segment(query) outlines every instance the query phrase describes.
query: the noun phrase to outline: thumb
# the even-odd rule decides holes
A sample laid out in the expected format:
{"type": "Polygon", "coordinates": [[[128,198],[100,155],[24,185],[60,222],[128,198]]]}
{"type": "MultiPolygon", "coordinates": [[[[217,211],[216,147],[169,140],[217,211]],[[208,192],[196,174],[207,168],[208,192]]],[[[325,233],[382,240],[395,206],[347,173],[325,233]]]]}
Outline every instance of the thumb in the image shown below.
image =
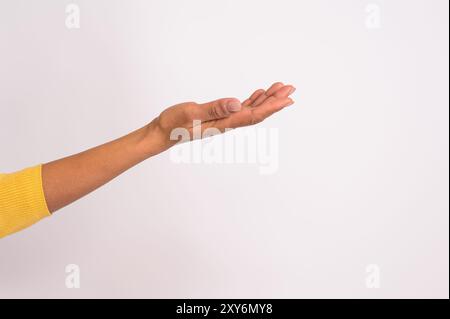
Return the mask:
{"type": "Polygon", "coordinates": [[[242,109],[242,104],[238,99],[232,98],[225,98],[227,99],[222,99],[207,103],[199,105],[199,110],[200,116],[202,121],[207,121],[216,120],[228,117],[232,114],[238,112],[242,109]]]}

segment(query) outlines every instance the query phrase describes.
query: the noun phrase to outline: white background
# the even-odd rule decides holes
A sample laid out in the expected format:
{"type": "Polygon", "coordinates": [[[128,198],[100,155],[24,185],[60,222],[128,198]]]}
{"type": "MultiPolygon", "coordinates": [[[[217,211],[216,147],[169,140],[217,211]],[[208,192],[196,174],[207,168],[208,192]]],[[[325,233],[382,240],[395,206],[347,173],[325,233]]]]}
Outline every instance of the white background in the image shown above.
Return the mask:
{"type": "Polygon", "coordinates": [[[0,171],[8,172],[69,155],[112,139],[144,125],[166,107],[176,103],[193,100],[200,102],[222,97],[247,97],[253,90],[279,80],[297,85],[296,104],[259,126],[280,129],[279,173],[261,177],[256,165],[175,165],[167,153],[145,162],[102,189],[30,229],[0,241],[0,297],[50,297],[73,298],[89,297],[254,298],[391,298],[449,298],[449,189],[448,0],[335,1],[263,0],[120,1],[76,0],[81,10],[81,29],[67,29],[65,8],[69,1],[0,0],[0,171]],[[78,264],[81,271],[81,289],[66,289],[66,264],[78,264]],[[366,6],[372,2],[380,7],[381,29],[366,28],[366,6]],[[381,269],[380,289],[366,288],[366,266],[376,264],[381,269]]]}

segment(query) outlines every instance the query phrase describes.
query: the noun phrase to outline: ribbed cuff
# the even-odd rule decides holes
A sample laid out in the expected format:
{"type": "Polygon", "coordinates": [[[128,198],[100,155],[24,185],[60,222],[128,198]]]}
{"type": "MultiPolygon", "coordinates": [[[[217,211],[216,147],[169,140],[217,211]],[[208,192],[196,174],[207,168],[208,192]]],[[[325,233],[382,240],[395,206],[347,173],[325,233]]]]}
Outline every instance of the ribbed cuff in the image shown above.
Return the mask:
{"type": "Polygon", "coordinates": [[[42,164],[13,174],[0,175],[0,238],[23,229],[50,215],[46,202],[42,182],[42,164]]]}

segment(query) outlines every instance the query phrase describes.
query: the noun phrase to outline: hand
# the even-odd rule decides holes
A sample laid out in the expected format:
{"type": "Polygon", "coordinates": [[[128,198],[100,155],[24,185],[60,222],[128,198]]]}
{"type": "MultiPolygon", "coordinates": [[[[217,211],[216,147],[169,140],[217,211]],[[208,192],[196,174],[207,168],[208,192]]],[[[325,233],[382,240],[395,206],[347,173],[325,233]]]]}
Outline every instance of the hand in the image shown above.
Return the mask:
{"type": "Polygon", "coordinates": [[[295,88],[290,85],[285,85],[282,83],[274,83],[267,91],[260,89],[253,93],[249,99],[242,103],[238,99],[232,98],[227,98],[203,104],[198,104],[194,102],[190,102],[177,105],[171,107],[166,110],[148,126],[148,137],[153,145],[158,141],[159,152],[165,150],[179,142],[170,139],[171,133],[176,129],[184,128],[190,132],[191,138],[195,138],[193,133],[195,124],[194,121],[201,121],[201,131],[202,133],[207,129],[215,128],[222,133],[229,129],[233,129],[252,125],[260,123],[275,113],[295,103],[289,96],[295,92],[295,88]]]}

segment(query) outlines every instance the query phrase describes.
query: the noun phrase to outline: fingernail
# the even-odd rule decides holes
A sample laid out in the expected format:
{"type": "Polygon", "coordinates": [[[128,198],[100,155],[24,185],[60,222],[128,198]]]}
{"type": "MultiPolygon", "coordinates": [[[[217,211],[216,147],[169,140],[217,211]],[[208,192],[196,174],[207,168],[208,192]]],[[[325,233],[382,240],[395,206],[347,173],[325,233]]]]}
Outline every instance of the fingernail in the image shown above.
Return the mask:
{"type": "Polygon", "coordinates": [[[287,103],[285,107],[287,107],[291,106],[296,102],[294,100],[290,99],[289,103],[287,103]]]}
{"type": "Polygon", "coordinates": [[[296,88],[294,87],[292,87],[289,93],[289,95],[292,95],[296,90],[296,88]]]}
{"type": "Polygon", "coordinates": [[[227,110],[230,112],[239,112],[241,109],[242,108],[241,103],[235,100],[232,100],[227,103],[227,110]]]}

